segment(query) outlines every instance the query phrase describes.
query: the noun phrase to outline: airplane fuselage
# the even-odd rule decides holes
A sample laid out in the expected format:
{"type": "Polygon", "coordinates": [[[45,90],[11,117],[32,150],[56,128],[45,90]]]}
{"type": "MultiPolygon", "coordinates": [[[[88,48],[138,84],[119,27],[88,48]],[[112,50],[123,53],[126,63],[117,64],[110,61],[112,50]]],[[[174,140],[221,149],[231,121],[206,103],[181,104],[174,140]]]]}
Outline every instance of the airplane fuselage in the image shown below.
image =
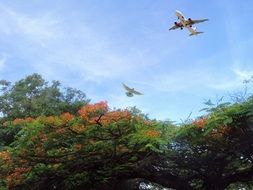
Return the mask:
{"type": "Polygon", "coordinates": [[[185,18],[181,12],[180,11],[176,11],[176,15],[184,27],[191,26],[192,22],[190,18],[189,19],[185,19],[185,18]]]}
{"type": "Polygon", "coordinates": [[[183,25],[185,27],[186,27],[185,23],[184,20],[185,22],[185,17],[183,15],[180,11],[176,11],[176,15],[183,25]]]}

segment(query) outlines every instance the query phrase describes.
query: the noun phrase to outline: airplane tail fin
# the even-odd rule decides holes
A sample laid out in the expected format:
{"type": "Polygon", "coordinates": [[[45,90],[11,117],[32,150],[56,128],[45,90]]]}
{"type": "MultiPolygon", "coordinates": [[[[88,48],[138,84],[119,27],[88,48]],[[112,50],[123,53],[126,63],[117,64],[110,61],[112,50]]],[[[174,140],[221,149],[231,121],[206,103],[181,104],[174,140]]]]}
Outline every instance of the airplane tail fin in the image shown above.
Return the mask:
{"type": "Polygon", "coordinates": [[[194,33],[189,34],[189,36],[192,36],[197,35],[205,32],[196,32],[194,33]]]}

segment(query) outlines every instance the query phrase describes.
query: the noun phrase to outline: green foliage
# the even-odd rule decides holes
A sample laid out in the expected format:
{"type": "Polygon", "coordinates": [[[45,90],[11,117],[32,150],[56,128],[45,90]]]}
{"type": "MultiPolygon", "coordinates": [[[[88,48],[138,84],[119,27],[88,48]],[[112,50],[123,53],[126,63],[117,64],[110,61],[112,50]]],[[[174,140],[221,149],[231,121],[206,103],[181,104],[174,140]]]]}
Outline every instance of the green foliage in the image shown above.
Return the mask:
{"type": "Polygon", "coordinates": [[[88,174],[90,173],[84,172],[80,173],[76,173],[72,174],[65,180],[64,185],[66,188],[67,189],[79,189],[86,186],[87,188],[87,184],[89,185],[91,184],[89,184],[91,180],[91,175],[88,174]]]}
{"type": "Polygon", "coordinates": [[[4,149],[4,147],[8,145],[13,142],[14,138],[14,137],[18,132],[21,128],[21,126],[11,127],[4,127],[3,125],[1,126],[0,127],[0,151],[4,149]]]}
{"type": "Polygon", "coordinates": [[[245,190],[252,190],[253,188],[253,181],[244,183],[237,182],[239,183],[234,183],[230,185],[225,189],[227,190],[242,190],[240,189],[245,190]]]}
{"type": "MultiPolygon", "coordinates": [[[[224,104],[214,106],[209,100],[207,103],[212,109],[207,109],[209,113],[205,116],[199,118],[190,123],[180,127],[177,132],[175,140],[170,145],[168,151],[168,156],[177,159],[177,161],[172,160],[168,160],[172,165],[176,165],[177,171],[181,168],[187,172],[181,175],[184,178],[192,178],[194,175],[194,179],[202,182],[199,188],[207,190],[208,186],[214,188],[219,186],[220,189],[227,187],[230,183],[242,180],[245,181],[252,181],[252,161],[253,143],[252,134],[253,136],[252,121],[253,116],[252,114],[253,102],[251,96],[248,100],[242,103],[224,104]]],[[[197,185],[194,183],[190,183],[193,188],[198,189],[197,185]]],[[[176,172],[172,170],[171,172],[176,172]]]]}
{"type": "MultiPolygon", "coordinates": [[[[6,121],[14,120],[18,118],[22,118],[54,115],[58,115],[65,112],[69,112],[73,114],[76,114],[78,110],[89,102],[85,95],[82,91],[71,88],[70,87],[61,89],[60,86],[60,82],[56,81],[52,81],[51,85],[47,82],[38,74],[34,74],[18,81],[12,85],[10,82],[3,80],[0,81],[1,88],[0,101],[0,112],[3,116],[0,120],[2,124],[6,121]]],[[[14,137],[20,128],[16,126],[15,128],[5,128],[4,126],[0,126],[0,150],[4,148],[4,146],[9,145],[14,139],[14,137]]]]}
{"type": "Polygon", "coordinates": [[[23,79],[19,80],[13,85],[9,82],[2,80],[0,84],[2,87],[2,93],[0,97],[0,111],[4,117],[2,120],[13,120],[17,118],[33,117],[37,117],[41,115],[56,115],[67,111],[71,113],[75,113],[84,105],[88,102],[85,95],[82,91],[71,88],[64,88],[64,91],[61,91],[60,85],[60,81],[52,81],[51,85],[47,82],[38,74],[33,74],[23,79]]]}

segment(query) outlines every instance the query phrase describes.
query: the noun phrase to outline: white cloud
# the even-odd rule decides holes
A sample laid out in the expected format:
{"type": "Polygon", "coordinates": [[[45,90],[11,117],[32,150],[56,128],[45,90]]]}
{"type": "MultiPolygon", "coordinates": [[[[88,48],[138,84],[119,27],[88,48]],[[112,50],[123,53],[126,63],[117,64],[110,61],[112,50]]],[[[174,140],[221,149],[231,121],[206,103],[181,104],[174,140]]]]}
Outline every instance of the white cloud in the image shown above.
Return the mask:
{"type": "Polygon", "coordinates": [[[98,83],[100,83],[107,79],[119,79],[124,80],[124,78],[130,78],[135,75],[141,70],[151,64],[151,61],[145,59],[145,64],[143,64],[144,60],[144,56],[140,52],[134,52],[128,51],[122,52],[119,48],[114,39],[109,39],[105,36],[101,34],[101,32],[94,29],[87,23],[83,23],[74,27],[71,29],[62,28],[66,33],[62,33],[62,37],[50,47],[48,47],[46,53],[39,62],[35,66],[41,71],[45,73],[53,72],[57,68],[65,68],[65,72],[74,72],[78,75],[82,76],[86,81],[92,81],[98,83]],[[73,33],[74,31],[76,35],[69,35],[69,33],[73,33]]]}
{"type": "Polygon", "coordinates": [[[0,71],[1,71],[5,68],[7,59],[7,55],[3,53],[3,54],[0,55],[0,71]]]}
{"type": "Polygon", "coordinates": [[[53,12],[47,12],[46,14],[33,16],[35,15],[30,15],[18,12],[2,4],[0,4],[0,32],[5,35],[10,35],[14,34],[36,43],[42,46],[46,46],[46,43],[60,35],[58,28],[57,30],[57,25],[59,24],[59,20],[56,19],[52,13],[53,12]]]}
{"type": "Polygon", "coordinates": [[[55,26],[58,24],[58,21],[52,19],[52,16],[49,14],[39,18],[21,17],[20,16],[17,20],[17,25],[21,31],[23,31],[24,34],[34,41],[38,43],[43,46],[45,46],[47,42],[53,39],[58,35],[60,35],[59,31],[54,31],[55,26]]]}
{"type": "Polygon", "coordinates": [[[222,81],[216,81],[210,84],[210,88],[211,87],[215,89],[221,90],[225,90],[229,91],[234,90],[240,88],[242,88],[243,84],[243,81],[249,79],[252,75],[253,77],[253,70],[245,70],[238,68],[233,67],[232,69],[231,67],[232,75],[232,76],[222,81]]]}
{"type": "Polygon", "coordinates": [[[17,51],[21,54],[23,58],[33,62],[36,60],[36,63],[31,65],[38,72],[50,78],[54,77],[56,72],[62,75],[72,72],[76,72],[77,75],[81,75],[87,81],[102,82],[105,78],[109,78],[126,76],[130,73],[133,74],[133,72],[138,66],[137,62],[142,58],[138,55],[129,55],[126,51],[124,55],[118,51],[116,45],[97,31],[90,26],[91,23],[81,23],[76,21],[74,24],[67,25],[59,21],[52,12],[48,12],[35,16],[28,15],[14,10],[0,3],[0,32],[9,38],[13,36],[17,40],[21,40],[27,44],[22,48],[22,43],[17,43],[17,47],[21,46],[17,51]],[[29,43],[35,43],[41,47],[29,45],[29,43]],[[61,73],[58,71],[64,71],[61,73]],[[139,59],[134,59],[139,57],[139,59]]]}
{"type": "Polygon", "coordinates": [[[236,79],[241,81],[249,79],[252,75],[253,77],[253,70],[249,71],[250,70],[242,70],[238,68],[233,68],[232,70],[236,76],[236,79]]]}

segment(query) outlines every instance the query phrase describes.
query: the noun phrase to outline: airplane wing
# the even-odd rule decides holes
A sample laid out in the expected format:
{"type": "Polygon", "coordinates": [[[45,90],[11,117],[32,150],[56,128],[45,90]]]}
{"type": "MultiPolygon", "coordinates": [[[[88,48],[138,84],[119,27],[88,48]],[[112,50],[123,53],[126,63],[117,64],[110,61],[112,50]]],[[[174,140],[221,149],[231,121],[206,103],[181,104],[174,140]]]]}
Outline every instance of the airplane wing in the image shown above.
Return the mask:
{"type": "Polygon", "coordinates": [[[191,24],[194,25],[192,24],[196,24],[210,20],[208,19],[201,19],[199,20],[190,20],[191,24]]]}
{"type": "Polygon", "coordinates": [[[180,26],[175,25],[168,30],[174,30],[182,27],[180,26]]]}
{"type": "Polygon", "coordinates": [[[168,30],[174,30],[180,28],[182,29],[184,26],[182,23],[183,22],[174,22],[174,26],[173,26],[168,30]]]}
{"type": "Polygon", "coordinates": [[[123,87],[128,91],[131,91],[132,89],[128,87],[128,86],[123,83],[122,82],[123,87]]]}

